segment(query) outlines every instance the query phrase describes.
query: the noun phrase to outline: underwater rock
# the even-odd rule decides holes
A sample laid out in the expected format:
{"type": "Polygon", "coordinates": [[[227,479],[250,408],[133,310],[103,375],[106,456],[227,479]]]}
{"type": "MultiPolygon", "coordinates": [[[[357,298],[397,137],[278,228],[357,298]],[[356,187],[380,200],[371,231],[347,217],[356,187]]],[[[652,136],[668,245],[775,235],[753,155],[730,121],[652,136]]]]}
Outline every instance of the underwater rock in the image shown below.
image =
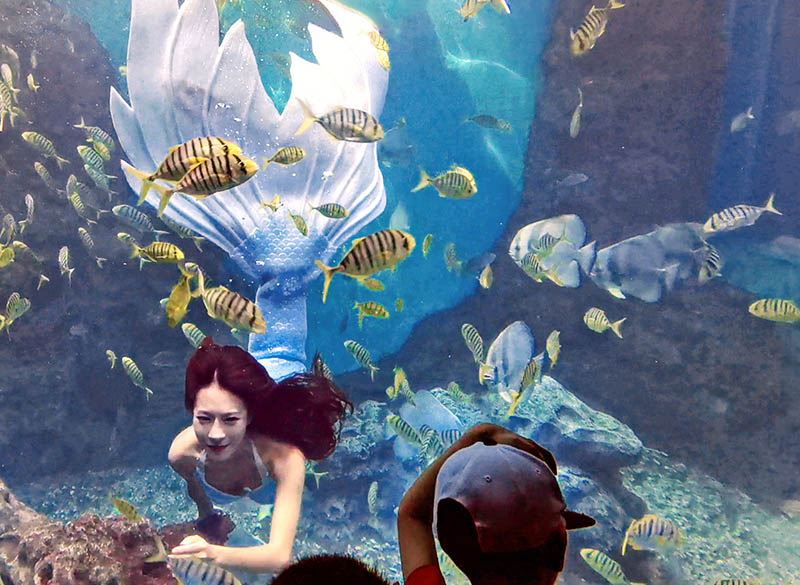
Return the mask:
{"type": "Polygon", "coordinates": [[[595,283],[620,298],[629,295],[650,303],[659,301],[665,293],[673,290],[677,283],[697,275],[699,264],[698,259],[705,248],[705,240],[700,236],[702,228],[700,223],[668,224],[650,232],[621,241],[598,251],[590,276],[595,283]]]}
{"type": "MultiPolygon", "coordinates": [[[[422,426],[426,425],[438,432],[453,429],[459,429],[463,426],[458,417],[440,402],[430,391],[424,390],[415,392],[414,399],[415,404],[406,403],[400,408],[399,415],[418,432],[422,426]]],[[[419,451],[417,447],[411,445],[404,439],[399,436],[395,438],[393,447],[395,456],[400,459],[406,461],[416,457],[419,451]]]]}

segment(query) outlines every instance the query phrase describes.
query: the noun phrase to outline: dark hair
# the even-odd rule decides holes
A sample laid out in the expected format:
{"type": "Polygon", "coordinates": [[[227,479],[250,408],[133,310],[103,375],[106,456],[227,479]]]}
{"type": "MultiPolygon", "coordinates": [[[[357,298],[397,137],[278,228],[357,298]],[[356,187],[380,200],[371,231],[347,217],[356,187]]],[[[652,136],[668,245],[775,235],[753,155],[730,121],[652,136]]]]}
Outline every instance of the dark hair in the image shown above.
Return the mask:
{"type": "Polygon", "coordinates": [[[485,553],[481,551],[474,522],[468,510],[453,498],[444,498],[437,504],[437,534],[441,548],[474,585],[495,582],[544,585],[553,585],[562,569],[567,545],[566,529],[554,533],[548,541],[537,548],[523,551],[498,553],[485,553]]]}
{"type": "Polygon", "coordinates": [[[348,555],[315,555],[301,559],[290,565],[273,578],[269,585],[390,585],[379,572],[357,559],[348,555]]]}
{"type": "Polygon", "coordinates": [[[221,346],[214,343],[211,337],[206,337],[188,361],[185,380],[185,406],[189,411],[193,411],[198,391],[211,384],[215,376],[219,385],[239,397],[245,404],[252,418],[250,427],[268,437],[297,446],[308,460],[323,460],[335,450],[344,416],[352,411],[352,405],[341,390],[327,378],[304,373],[291,376],[279,382],[274,381],[263,366],[248,352],[236,346],[221,346]]]}

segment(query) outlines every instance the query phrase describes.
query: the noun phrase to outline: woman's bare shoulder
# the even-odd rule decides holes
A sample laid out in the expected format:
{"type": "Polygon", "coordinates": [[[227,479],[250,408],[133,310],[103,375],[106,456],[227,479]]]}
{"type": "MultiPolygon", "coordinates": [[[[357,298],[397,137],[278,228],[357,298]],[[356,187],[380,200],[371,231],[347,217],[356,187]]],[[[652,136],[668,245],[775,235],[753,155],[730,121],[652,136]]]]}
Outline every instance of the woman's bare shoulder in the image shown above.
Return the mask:
{"type": "Polygon", "coordinates": [[[193,474],[195,466],[201,450],[193,428],[189,426],[176,435],[170,447],[168,455],[168,459],[171,466],[174,470],[184,477],[193,474]]]}
{"type": "Polygon", "coordinates": [[[273,475],[276,470],[285,469],[287,465],[298,464],[298,461],[305,465],[305,459],[302,452],[297,446],[272,439],[264,435],[259,434],[251,437],[262,460],[273,475]]]}

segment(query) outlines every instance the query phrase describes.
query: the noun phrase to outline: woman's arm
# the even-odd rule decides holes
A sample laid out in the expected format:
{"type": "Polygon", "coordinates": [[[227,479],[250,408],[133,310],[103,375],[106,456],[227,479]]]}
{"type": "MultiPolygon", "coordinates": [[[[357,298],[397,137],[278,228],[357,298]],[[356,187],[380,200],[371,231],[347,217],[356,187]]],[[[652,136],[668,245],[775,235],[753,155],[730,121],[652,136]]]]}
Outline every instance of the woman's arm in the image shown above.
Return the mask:
{"type": "Polygon", "coordinates": [[[294,447],[287,447],[285,453],[280,457],[272,460],[273,475],[277,483],[275,500],[272,517],[269,542],[263,545],[251,547],[229,547],[208,544],[202,537],[195,535],[188,537],[172,550],[173,554],[192,555],[208,558],[224,568],[255,573],[275,572],[282,569],[290,562],[293,545],[299,518],[305,475],[305,459],[301,451],[294,447]]]}
{"type": "Polygon", "coordinates": [[[196,457],[192,452],[190,443],[194,436],[193,430],[189,427],[177,435],[170,448],[168,455],[169,463],[173,470],[185,480],[189,497],[194,501],[198,509],[198,517],[202,519],[213,512],[213,504],[195,475],[196,457]],[[191,431],[191,437],[189,437],[187,431],[191,431]]]}

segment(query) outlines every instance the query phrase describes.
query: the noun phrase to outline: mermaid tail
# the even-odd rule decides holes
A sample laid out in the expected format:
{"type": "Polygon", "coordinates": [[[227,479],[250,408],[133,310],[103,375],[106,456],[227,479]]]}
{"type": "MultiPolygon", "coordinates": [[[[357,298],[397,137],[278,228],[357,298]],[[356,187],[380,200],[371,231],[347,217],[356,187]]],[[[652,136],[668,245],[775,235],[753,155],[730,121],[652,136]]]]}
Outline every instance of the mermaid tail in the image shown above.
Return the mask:
{"type": "MultiPolygon", "coordinates": [[[[319,274],[313,260],[328,264],[337,249],[384,210],[386,196],[377,161],[376,144],[332,141],[322,127],[313,128],[297,138],[293,135],[304,119],[299,99],[319,116],[339,106],[361,109],[379,118],[389,77],[377,62],[367,32],[378,29],[365,16],[331,0],[320,0],[339,25],[342,37],[311,24],[309,28],[316,65],[291,53],[292,93],[283,112],[279,113],[265,91],[241,20],[232,26],[218,46],[219,24],[215,0],[186,0],[179,9],[177,0],[133,0],[127,62],[127,77],[130,105],[112,87],[110,101],[113,123],[122,146],[133,168],[152,172],[172,147],[197,136],[218,136],[239,144],[247,157],[258,161],[285,145],[300,145],[307,153],[304,160],[292,167],[270,166],[239,187],[200,200],[176,194],[164,212],[167,218],[195,231],[224,249],[246,275],[261,283],[255,299],[267,321],[267,334],[250,336],[249,351],[278,379],[305,369],[306,297],[309,282],[319,274]],[[308,206],[333,202],[343,205],[350,212],[346,219],[329,219],[316,212],[307,214],[308,206]],[[286,209],[304,216],[310,231],[304,238],[287,218],[286,209]],[[259,204],[270,200],[279,193],[285,206],[275,213],[259,204]]],[[[142,182],[131,173],[125,173],[130,186],[138,194],[142,182]]],[[[156,208],[160,199],[153,191],[145,200],[156,208]]]]}

